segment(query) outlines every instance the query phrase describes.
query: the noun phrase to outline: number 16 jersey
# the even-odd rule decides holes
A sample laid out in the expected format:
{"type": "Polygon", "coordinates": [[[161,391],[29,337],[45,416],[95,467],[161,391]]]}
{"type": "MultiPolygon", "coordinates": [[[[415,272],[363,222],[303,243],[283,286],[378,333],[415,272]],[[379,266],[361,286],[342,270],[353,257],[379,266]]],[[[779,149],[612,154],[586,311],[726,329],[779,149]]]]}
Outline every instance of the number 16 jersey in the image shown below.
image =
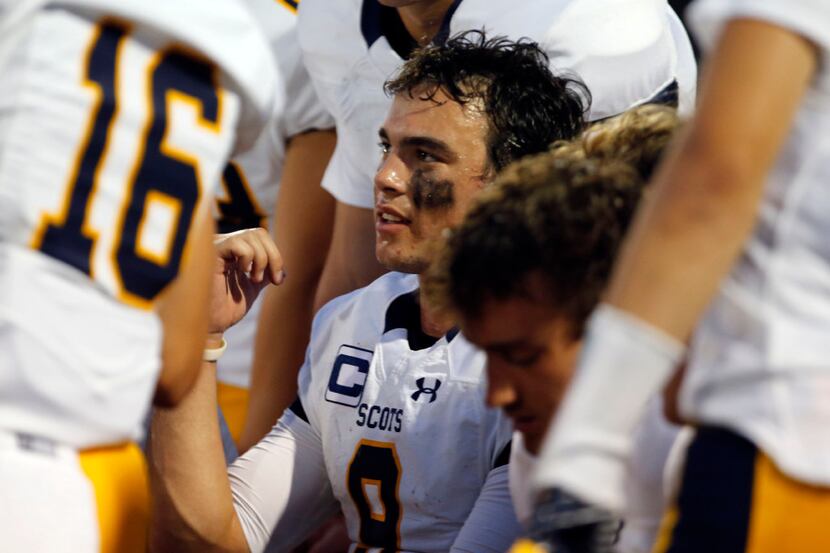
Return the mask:
{"type": "Polygon", "coordinates": [[[155,301],[186,263],[188,238],[194,219],[211,195],[229,155],[252,144],[271,110],[277,77],[265,42],[245,8],[235,2],[206,3],[189,0],[154,3],[152,10],[141,0],[75,0],[67,2],[2,2],[0,28],[0,221],[0,419],[0,428],[42,436],[79,448],[136,439],[160,369],[161,324],[152,310],[155,301]]]}

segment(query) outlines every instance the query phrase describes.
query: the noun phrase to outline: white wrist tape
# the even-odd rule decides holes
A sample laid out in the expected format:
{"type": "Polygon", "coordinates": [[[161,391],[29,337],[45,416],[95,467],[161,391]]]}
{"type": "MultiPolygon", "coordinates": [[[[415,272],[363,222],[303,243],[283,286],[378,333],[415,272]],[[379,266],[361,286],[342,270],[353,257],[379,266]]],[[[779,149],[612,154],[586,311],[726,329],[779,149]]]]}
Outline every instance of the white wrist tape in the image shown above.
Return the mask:
{"type": "Polygon", "coordinates": [[[583,348],[573,381],[547,435],[532,483],[536,492],[557,486],[567,490],[584,500],[620,513],[625,505],[624,482],[628,457],[632,446],[634,432],[649,399],[658,392],[681,360],[685,350],[682,343],[660,330],[629,314],[603,303],[590,318],[583,348]]]}
{"type": "Polygon", "coordinates": [[[223,337],[220,347],[216,348],[205,348],[203,351],[203,360],[207,362],[214,362],[218,360],[227,348],[227,343],[223,337]]]}

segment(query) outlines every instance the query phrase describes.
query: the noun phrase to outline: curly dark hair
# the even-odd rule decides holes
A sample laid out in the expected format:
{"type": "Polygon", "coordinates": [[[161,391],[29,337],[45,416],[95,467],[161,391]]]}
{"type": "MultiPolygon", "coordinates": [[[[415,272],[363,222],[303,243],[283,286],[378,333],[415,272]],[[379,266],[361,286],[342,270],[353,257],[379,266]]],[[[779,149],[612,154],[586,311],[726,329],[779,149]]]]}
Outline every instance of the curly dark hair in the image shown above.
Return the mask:
{"type": "Polygon", "coordinates": [[[574,138],[584,127],[585,115],[590,107],[591,96],[586,86],[576,77],[556,76],[550,71],[548,57],[538,44],[528,39],[513,41],[503,37],[487,38],[483,32],[473,30],[456,35],[440,45],[430,45],[416,51],[395,77],[385,83],[384,88],[388,95],[406,94],[411,98],[436,101],[435,97],[439,90],[461,105],[480,100],[489,120],[488,153],[492,168],[499,171],[511,162],[526,155],[546,151],[552,142],[574,138]]]}
{"type": "Polygon", "coordinates": [[[437,307],[455,312],[468,319],[481,316],[482,306],[487,299],[502,300],[518,296],[531,297],[526,289],[529,275],[538,272],[543,277],[548,293],[546,298],[571,324],[575,337],[581,337],[588,316],[596,305],[606,285],[619,248],[653,169],[679,125],[677,115],[669,108],[648,106],[596,125],[574,142],[557,144],[551,151],[527,157],[507,167],[497,178],[493,187],[483,193],[462,224],[456,229],[426,276],[424,288],[430,302],[437,307]]]}

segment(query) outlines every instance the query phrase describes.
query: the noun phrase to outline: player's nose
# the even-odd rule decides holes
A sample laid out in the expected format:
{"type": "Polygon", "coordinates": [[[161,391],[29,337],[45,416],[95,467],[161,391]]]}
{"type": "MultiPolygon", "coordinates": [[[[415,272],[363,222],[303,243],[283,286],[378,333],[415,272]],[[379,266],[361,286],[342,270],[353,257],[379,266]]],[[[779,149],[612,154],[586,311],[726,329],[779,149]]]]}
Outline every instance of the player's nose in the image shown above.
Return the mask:
{"type": "Polygon", "coordinates": [[[518,398],[518,394],[514,385],[507,374],[504,367],[499,367],[500,364],[492,359],[492,356],[488,356],[487,369],[488,380],[486,400],[488,405],[492,407],[505,407],[514,403],[518,398]]]}
{"type": "Polygon", "coordinates": [[[382,161],[375,174],[374,181],[375,193],[376,197],[382,196],[389,197],[406,194],[408,177],[406,166],[398,156],[394,154],[388,154],[382,161]]]}

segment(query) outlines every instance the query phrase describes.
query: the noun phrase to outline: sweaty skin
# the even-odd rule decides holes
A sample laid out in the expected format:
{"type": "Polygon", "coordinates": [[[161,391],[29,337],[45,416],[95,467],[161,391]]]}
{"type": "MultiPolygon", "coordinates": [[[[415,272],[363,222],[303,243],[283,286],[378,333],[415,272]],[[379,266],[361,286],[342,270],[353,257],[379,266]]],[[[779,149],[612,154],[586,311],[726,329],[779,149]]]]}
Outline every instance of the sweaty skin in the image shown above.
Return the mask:
{"type": "Polygon", "coordinates": [[[419,209],[428,209],[432,210],[445,209],[451,207],[454,203],[454,186],[451,180],[435,180],[426,175],[424,169],[417,169],[412,175],[410,183],[412,190],[414,206],[419,209]]]}

